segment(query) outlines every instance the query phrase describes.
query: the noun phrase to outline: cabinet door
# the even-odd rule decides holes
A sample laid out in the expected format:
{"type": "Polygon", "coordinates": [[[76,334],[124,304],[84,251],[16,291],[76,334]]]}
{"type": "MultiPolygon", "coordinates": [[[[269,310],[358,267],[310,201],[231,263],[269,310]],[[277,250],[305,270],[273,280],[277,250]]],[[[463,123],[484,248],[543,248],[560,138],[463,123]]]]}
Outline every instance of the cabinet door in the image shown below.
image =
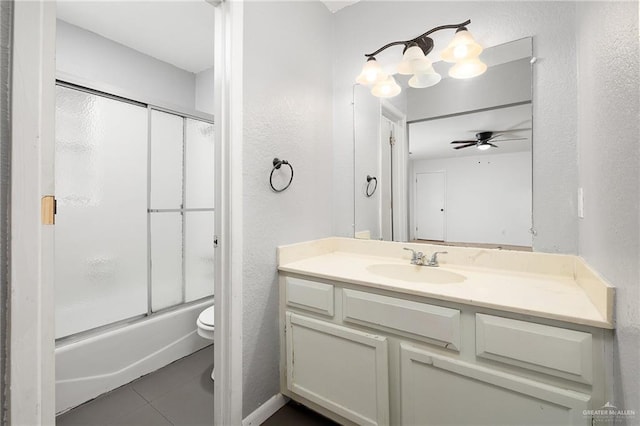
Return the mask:
{"type": "Polygon", "coordinates": [[[356,423],[364,425],[380,425],[389,423],[388,368],[387,339],[383,337],[350,329],[330,323],[287,312],[286,317],[286,328],[287,386],[289,390],[356,423]]]}
{"type": "Polygon", "coordinates": [[[590,396],[585,394],[560,388],[510,374],[478,366],[454,359],[433,354],[403,343],[401,347],[401,408],[402,424],[411,425],[588,425],[591,417],[584,416],[582,411],[588,408],[590,396]]]}

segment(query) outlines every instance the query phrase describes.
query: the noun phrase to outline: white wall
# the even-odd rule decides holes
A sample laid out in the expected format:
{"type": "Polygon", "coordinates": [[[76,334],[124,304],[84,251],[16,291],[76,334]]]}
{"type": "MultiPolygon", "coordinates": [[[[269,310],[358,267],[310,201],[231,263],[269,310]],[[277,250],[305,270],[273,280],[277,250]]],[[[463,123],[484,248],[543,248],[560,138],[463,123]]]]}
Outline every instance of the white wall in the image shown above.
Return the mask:
{"type": "Polygon", "coordinates": [[[319,2],[246,2],[244,7],[243,98],[244,143],[243,148],[243,260],[243,418],[279,391],[278,298],[276,251],[277,245],[331,236],[332,176],[332,89],[331,13],[319,2]],[[268,181],[274,157],[288,160],[296,170],[291,188],[281,193],[272,193],[268,181]]]}
{"type": "Polygon", "coordinates": [[[577,253],[577,224],[576,203],[577,173],[576,120],[575,4],[567,2],[506,2],[364,1],[341,10],[335,14],[334,111],[334,204],[333,219],[334,233],[338,235],[350,235],[351,218],[353,214],[353,197],[350,187],[341,183],[353,180],[352,157],[352,126],[350,110],[351,87],[364,62],[364,55],[391,41],[409,39],[435,26],[472,19],[469,29],[483,45],[490,46],[529,36],[534,36],[534,53],[539,59],[534,70],[534,225],[538,233],[533,242],[536,251],[577,253]]]}
{"type": "MultiPolygon", "coordinates": [[[[579,223],[580,234],[579,251],[586,261],[616,287],[616,338],[612,355],[614,368],[613,382],[615,398],[610,402],[620,409],[640,411],[640,179],[639,79],[638,2],[584,2],[577,6],[578,99],[579,185],[584,188],[585,212],[579,223]]],[[[635,416],[628,424],[637,424],[640,420],[640,413],[635,416]]]]}
{"type": "Polygon", "coordinates": [[[531,101],[531,79],[532,75],[530,59],[526,58],[492,66],[484,74],[468,80],[462,80],[446,77],[442,79],[440,83],[427,90],[421,89],[407,89],[407,121],[413,121],[428,118],[460,113],[518,103],[531,101]]]}
{"type": "Polygon", "coordinates": [[[199,111],[205,112],[210,114],[214,114],[215,105],[214,98],[214,70],[213,67],[200,72],[195,75],[195,109],[199,111]]]}
{"type": "MultiPolygon", "coordinates": [[[[531,235],[529,231],[531,224],[531,152],[521,152],[508,154],[493,154],[452,158],[411,161],[412,168],[410,186],[411,199],[415,200],[415,177],[417,173],[444,171],[446,176],[445,203],[445,240],[451,242],[463,242],[486,243],[531,246],[531,235]]],[[[410,208],[410,229],[415,229],[415,212],[413,202],[410,208]]]]}
{"type": "MultiPolygon", "coordinates": [[[[380,239],[380,184],[371,197],[366,196],[367,183],[366,179],[367,175],[376,177],[379,184],[382,180],[380,173],[380,105],[378,99],[372,96],[367,87],[356,85],[354,89],[354,138],[359,149],[356,161],[352,166],[355,170],[356,181],[354,198],[355,208],[355,215],[351,219],[355,221],[355,232],[361,232],[368,231],[371,239],[380,239]]],[[[346,181],[334,182],[337,187],[349,187],[350,182],[346,181]]],[[[353,181],[350,185],[353,189],[353,181]]]]}
{"type": "Polygon", "coordinates": [[[56,70],[96,82],[100,82],[124,90],[142,99],[158,100],[189,109],[194,109],[196,84],[194,74],[152,57],[60,20],[58,20],[56,39],[56,70]]]}

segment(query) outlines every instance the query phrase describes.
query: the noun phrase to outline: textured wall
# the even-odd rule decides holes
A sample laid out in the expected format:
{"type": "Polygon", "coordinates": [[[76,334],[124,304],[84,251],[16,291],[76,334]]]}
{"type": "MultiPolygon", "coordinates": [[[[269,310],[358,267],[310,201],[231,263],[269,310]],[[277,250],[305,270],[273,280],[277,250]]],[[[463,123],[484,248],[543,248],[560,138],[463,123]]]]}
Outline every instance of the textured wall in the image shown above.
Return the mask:
{"type": "Polygon", "coordinates": [[[8,297],[9,277],[7,268],[9,236],[9,219],[8,214],[9,208],[10,186],[9,178],[10,174],[10,147],[11,143],[10,126],[10,84],[11,54],[12,2],[0,1],[0,8],[0,424],[5,424],[6,419],[5,394],[7,384],[5,375],[8,353],[6,321],[8,297]]]}
{"type": "MultiPolygon", "coordinates": [[[[353,159],[351,99],[351,87],[363,64],[364,55],[391,41],[409,39],[433,27],[447,23],[458,23],[470,18],[472,22],[469,29],[483,45],[490,46],[529,36],[534,36],[534,54],[540,59],[534,68],[534,218],[534,225],[538,233],[534,240],[534,247],[536,251],[577,253],[576,189],[577,185],[576,108],[575,4],[568,2],[532,2],[518,1],[506,2],[364,1],[338,11],[335,16],[334,117],[334,200],[333,225],[335,235],[350,235],[353,215],[353,193],[351,187],[345,184],[353,179],[352,163],[353,159]]],[[[442,31],[444,39],[435,41],[437,46],[445,45],[453,35],[442,31]]]]}
{"type": "Polygon", "coordinates": [[[579,251],[585,260],[617,288],[616,303],[616,336],[613,353],[614,377],[614,398],[611,402],[619,408],[634,410],[639,414],[628,424],[638,424],[640,420],[640,177],[639,79],[638,2],[584,2],[577,7],[578,87],[578,127],[579,185],[584,188],[585,210],[584,218],[579,221],[580,236],[579,251]]]}
{"type": "Polygon", "coordinates": [[[278,298],[276,259],[276,246],[284,244],[331,236],[332,120],[331,13],[320,2],[245,2],[244,12],[243,117],[244,124],[243,139],[243,244],[244,248],[243,297],[243,416],[247,415],[279,391],[278,298]],[[271,192],[268,180],[274,156],[290,161],[295,170],[294,181],[289,189],[281,193],[271,192]]]}

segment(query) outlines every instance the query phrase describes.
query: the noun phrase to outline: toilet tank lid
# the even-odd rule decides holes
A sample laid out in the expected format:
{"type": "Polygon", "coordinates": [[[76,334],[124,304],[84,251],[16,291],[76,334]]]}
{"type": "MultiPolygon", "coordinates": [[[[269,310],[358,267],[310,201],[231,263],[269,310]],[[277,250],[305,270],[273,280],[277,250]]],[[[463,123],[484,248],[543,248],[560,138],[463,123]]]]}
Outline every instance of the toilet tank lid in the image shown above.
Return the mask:
{"type": "Polygon", "coordinates": [[[214,306],[211,306],[200,313],[199,318],[200,322],[201,322],[206,325],[210,326],[214,326],[214,306]]]}

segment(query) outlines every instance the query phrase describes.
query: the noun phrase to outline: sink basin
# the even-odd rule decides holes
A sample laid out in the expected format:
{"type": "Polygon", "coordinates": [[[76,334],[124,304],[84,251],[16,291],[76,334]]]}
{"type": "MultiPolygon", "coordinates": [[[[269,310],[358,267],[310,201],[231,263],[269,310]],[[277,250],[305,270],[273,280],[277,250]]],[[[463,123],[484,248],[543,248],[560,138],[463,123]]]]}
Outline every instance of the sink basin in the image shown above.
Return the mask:
{"type": "Polygon", "coordinates": [[[421,282],[433,284],[447,284],[463,282],[466,278],[465,276],[435,267],[420,266],[407,264],[377,264],[366,267],[369,272],[388,278],[412,282],[421,282]]]}

